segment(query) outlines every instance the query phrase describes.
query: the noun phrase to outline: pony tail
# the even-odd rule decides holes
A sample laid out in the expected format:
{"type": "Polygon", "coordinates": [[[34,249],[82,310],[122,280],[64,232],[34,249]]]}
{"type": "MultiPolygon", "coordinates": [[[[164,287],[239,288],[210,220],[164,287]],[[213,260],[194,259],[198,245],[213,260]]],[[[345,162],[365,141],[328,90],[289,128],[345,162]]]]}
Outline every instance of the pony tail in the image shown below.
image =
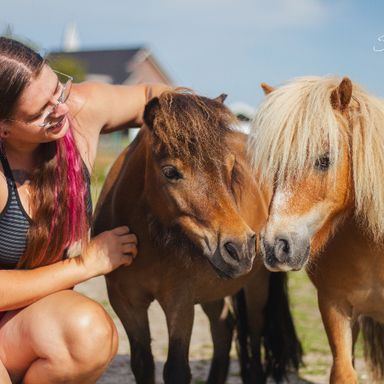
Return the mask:
{"type": "Polygon", "coordinates": [[[66,249],[79,240],[86,241],[89,223],[87,219],[86,206],[87,189],[86,184],[85,166],[78,151],[72,132],[72,123],[70,120],[70,126],[64,137],[54,142],[46,143],[41,145],[41,156],[39,164],[31,179],[31,199],[34,203],[33,212],[34,221],[31,225],[28,234],[27,248],[18,264],[18,268],[31,268],[51,264],[62,259],[66,249]]]}
{"type": "Polygon", "coordinates": [[[253,383],[256,379],[263,383],[270,375],[278,384],[287,376],[288,372],[297,372],[302,362],[302,357],[303,353],[301,344],[297,336],[289,306],[287,287],[287,274],[284,272],[270,272],[268,298],[263,312],[264,318],[261,333],[261,338],[264,348],[263,354],[260,346],[259,351],[255,351],[255,346],[251,347],[250,342],[250,326],[247,321],[247,306],[243,289],[236,295],[234,303],[237,322],[237,347],[241,372],[241,376],[244,383],[253,383]],[[261,355],[264,355],[264,362],[261,361],[261,355]]]}
{"type": "Polygon", "coordinates": [[[374,382],[381,382],[384,378],[384,325],[383,325],[369,317],[362,317],[360,324],[363,336],[364,344],[364,354],[365,360],[369,368],[370,375],[371,375],[374,382]]]}
{"type": "Polygon", "coordinates": [[[265,309],[264,345],[265,349],[266,369],[267,376],[271,375],[279,383],[287,374],[289,370],[298,371],[299,367],[302,363],[303,350],[297,335],[289,306],[287,282],[287,272],[273,272],[270,275],[268,300],[265,309]]]}

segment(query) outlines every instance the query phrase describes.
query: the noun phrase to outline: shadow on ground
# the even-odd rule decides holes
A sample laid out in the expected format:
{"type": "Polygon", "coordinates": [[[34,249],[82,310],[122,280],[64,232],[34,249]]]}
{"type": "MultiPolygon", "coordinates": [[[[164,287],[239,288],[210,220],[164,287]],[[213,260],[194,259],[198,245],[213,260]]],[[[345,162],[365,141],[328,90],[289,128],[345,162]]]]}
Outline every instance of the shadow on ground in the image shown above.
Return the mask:
{"type": "MultiPolygon", "coordinates": [[[[123,355],[121,354],[116,356],[108,369],[105,373],[97,382],[97,384],[134,384],[135,382],[134,377],[130,368],[129,355],[123,355]]],[[[193,377],[192,384],[197,384],[204,383],[207,376],[210,363],[210,360],[196,360],[190,362],[193,377]]],[[[227,382],[229,384],[241,384],[241,380],[239,376],[238,364],[237,361],[232,361],[230,372],[227,382]]],[[[156,383],[162,383],[162,373],[164,362],[156,361],[156,383]]],[[[308,381],[292,375],[287,383],[292,384],[319,384],[312,381],[308,381]]],[[[268,381],[268,384],[272,384],[274,381],[268,381]]]]}

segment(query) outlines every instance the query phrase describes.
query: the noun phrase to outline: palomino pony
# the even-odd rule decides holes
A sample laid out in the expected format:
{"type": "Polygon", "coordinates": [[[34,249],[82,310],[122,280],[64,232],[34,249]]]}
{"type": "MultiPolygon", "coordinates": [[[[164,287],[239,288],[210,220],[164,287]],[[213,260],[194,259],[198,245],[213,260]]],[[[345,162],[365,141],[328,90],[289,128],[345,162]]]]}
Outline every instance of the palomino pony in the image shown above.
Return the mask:
{"type": "Polygon", "coordinates": [[[179,91],[165,93],[149,102],[145,108],[144,119],[145,123],[136,139],[119,157],[111,169],[101,193],[95,216],[95,234],[119,225],[126,225],[139,237],[139,255],[130,268],[119,268],[106,277],[110,302],[126,329],[131,347],[131,366],[138,383],[154,383],[154,364],[151,349],[147,309],[154,298],[159,302],[166,315],[169,338],[169,351],[163,374],[165,383],[189,383],[191,378],[188,362],[188,352],[194,316],[194,304],[201,303],[209,318],[214,346],[214,353],[208,383],[224,383],[227,375],[234,322],[231,313],[224,311],[224,297],[235,293],[245,286],[250,345],[253,355],[250,365],[251,373],[247,377],[255,383],[263,383],[265,379],[260,360],[260,340],[262,336],[268,341],[265,354],[269,359],[266,364],[277,380],[283,376],[287,367],[297,368],[301,352],[292,323],[283,284],[284,275],[276,274],[270,281],[270,274],[263,266],[261,257],[254,260],[257,233],[266,219],[269,193],[261,188],[253,176],[244,153],[245,135],[231,131],[236,119],[219,99],[213,100],[179,91]],[[266,319],[263,312],[265,307],[283,313],[278,317],[273,313],[266,319]],[[278,292],[268,300],[269,285],[278,292]]]}
{"type": "Polygon", "coordinates": [[[293,81],[275,90],[266,85],[262,86],[268,95],[260,107],[254,120],[249,148],[252,153],[253,163],[265,179],[274,180],[274,191],[267,224],[262,232],[261,242],[265,265],[272,271],[298,270],[306,265],[307,271],[317,289],[319,306],[333,356],[333,362],[330,379],[331,383],[357,383],[357,376],[353,366],[353,349],[360,326],[363,331],[365,342],[365,353],[375,380],[384,378],[384,251],[383,246],[384,224],[384,102],[369,95],[348,79],[309,77],[293,81]]]}

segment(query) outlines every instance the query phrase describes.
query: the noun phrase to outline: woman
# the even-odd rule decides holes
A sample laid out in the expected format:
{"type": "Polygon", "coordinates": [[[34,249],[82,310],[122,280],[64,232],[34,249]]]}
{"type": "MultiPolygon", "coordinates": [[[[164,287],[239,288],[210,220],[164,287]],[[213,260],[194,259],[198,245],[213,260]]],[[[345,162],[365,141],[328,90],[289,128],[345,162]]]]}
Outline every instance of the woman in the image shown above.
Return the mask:
{"type": "Polygon", "coordinates": [[[129,266],[136,254],[136,238],[127,227],[119,227],[103,233],[88,242],[87,237],[90,211],[89,174],[94,162],[100,132],[110,132],[123,125],[141,126],[144,106],[150,98],[162,92],[164,85],[115,86],[95,83],[71,84],[71,78],[67,77],[63,84],[58,81],[66,75],[55,73],[41,57],[23,44],[7,38],[0,37],[0,301],[0,382],[47,383],[94,383],[106,368],[117,351],[117,333],[113,322],[100,305],[72,290],[73,286],[92,277],[105,274],[120,266],[129,266]],[[67,259],[67,250],[78,241],[82,239],[81,255],[67,259]]]}

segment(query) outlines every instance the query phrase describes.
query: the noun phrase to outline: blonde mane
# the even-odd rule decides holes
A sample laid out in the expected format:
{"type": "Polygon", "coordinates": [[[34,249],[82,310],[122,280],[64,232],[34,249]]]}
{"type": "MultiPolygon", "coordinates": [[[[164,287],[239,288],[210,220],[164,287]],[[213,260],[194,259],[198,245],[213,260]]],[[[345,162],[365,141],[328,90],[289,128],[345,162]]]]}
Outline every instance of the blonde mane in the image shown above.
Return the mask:
{"type": "Polygon", "coordinates": [[[253,166],[260,172],[263,179],[282,182],[285,177],[300,177],[309,170],[320,156],[328,153],[331,160],[336,162],[341,154],[342,145],[347,145],[352,161],[352,170],[355,200],[355,213],[364,223],[375,239],[383,238],[384,232],[384,101],[369,95],[353,82],[352,99],[347,111],[348,119],[333,109],[330,101],[331,93],[341,82],[341,78],[331,77],[304,77],[292,81],[270,93],[259,107],[251,127],[251,134],[248,147],[253,166]]]}

